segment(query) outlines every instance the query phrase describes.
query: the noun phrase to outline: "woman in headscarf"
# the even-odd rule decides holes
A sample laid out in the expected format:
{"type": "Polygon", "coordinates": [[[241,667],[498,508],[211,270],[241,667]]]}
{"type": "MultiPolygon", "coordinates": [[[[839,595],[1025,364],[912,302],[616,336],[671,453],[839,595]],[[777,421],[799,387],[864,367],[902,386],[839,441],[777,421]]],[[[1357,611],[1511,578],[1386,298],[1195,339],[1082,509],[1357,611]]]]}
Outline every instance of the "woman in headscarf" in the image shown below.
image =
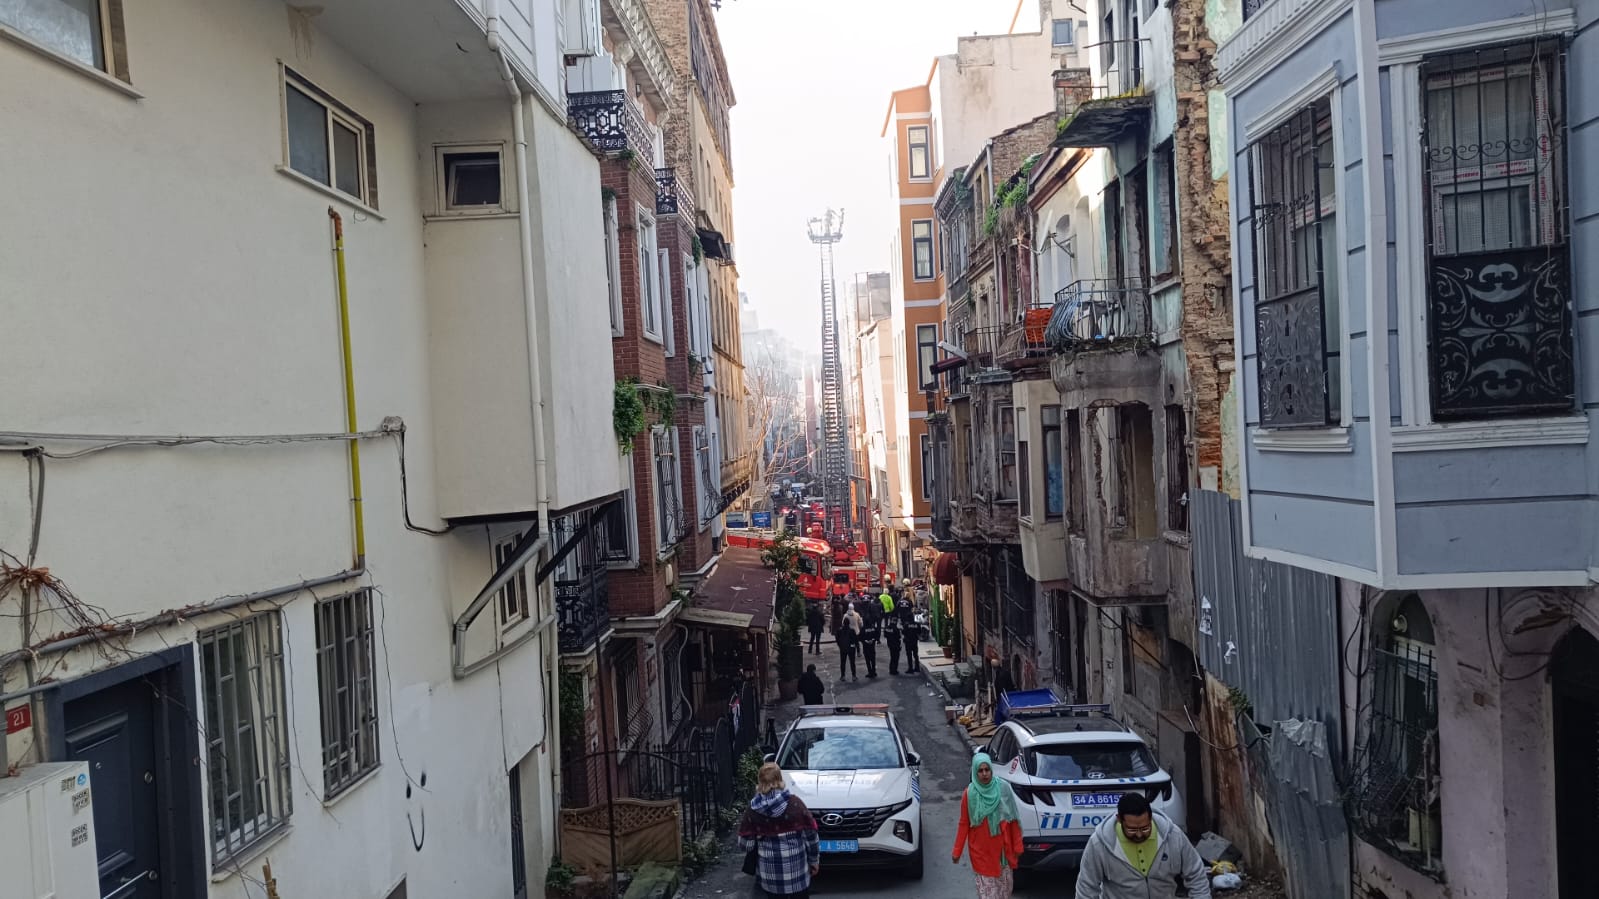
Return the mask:
{"type": "Polygon", "coordinates": [[[816,821],[804,803],[785,788],[781,769],[775,763],[766,763],[759,769],[756,793],[738,824],[739,848],[757,855],[754,874],[758,885],[767,895],[801,899],[808,899],[811,880],[818,872],[820,856],[816,821]]]}
{"type": "Polygon", "coordinates": [[[977,753],[972,760],[972,779],[962,796],[959,825],[951,860],[958,865],[964,849],[969,852],[970,862],[976,877],[978,899],[1009,899],[1013,889],[1013,871],[1019,863],[1023,846],[1014,793],[1008,784],[995,775],[990,756],[985,753],[977,753]]]}

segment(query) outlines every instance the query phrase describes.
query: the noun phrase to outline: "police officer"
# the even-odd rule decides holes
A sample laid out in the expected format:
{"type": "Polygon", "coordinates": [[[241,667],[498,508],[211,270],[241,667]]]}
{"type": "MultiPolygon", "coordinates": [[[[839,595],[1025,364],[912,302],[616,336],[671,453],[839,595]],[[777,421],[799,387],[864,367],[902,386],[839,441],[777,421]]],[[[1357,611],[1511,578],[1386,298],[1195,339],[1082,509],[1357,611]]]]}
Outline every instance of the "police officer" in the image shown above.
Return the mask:
{"type": "Polygon", "coordinates": [[[897,675],[899,671],[899,664],[901,649],[901,641],[902,623],[896,609],[896,614],[891,614],[884,617],[883,630],[890,657],[890,675],[897,675]]]}
{"type": "Polygon", "coordinates": [[[882,635],[882,625],[883,615],[880,608],[873,603],[867,602],[864,617],[864,626],[861,633],[862,656],[866,666],[868,678],[876,678],[876,646],[882,635]]]}

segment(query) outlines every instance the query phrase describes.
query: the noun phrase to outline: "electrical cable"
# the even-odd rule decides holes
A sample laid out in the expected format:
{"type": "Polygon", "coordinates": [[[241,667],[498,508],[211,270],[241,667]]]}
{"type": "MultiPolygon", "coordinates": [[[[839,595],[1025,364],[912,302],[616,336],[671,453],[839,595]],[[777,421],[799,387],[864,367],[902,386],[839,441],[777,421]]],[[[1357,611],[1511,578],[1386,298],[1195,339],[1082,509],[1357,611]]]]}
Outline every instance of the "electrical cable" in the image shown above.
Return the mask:
{"type": "Polygon", "coordinates": [[[436,529],[417,525],[412,521],[409,510],[409,496],[406,451],[406,428],[403,422],[398,428],[388,431],[397,437],[396,444],[400,471],[402,510],[405,527],[411,531],[432,536],[444,536],[454,529],[454,525],[447,523],[443,529],[436,529]]]}
{"type": "Polygon", "coordinates": [[[374,431],[295,434],[245,435],[101,435],[0,431],[0,441],[9,440],[32,443],[57,442],[92,442],[96,445],[69,452],[53,452],[37,449],[43,456],[60,460],[74,459],[113,449],[144,446],[153,447],[171,447],[210,444],[233,446],[267,445],[325,441],[345,441],[361,439],[372,439],[384,436],[387,432],[381,429],[374,431]]]}

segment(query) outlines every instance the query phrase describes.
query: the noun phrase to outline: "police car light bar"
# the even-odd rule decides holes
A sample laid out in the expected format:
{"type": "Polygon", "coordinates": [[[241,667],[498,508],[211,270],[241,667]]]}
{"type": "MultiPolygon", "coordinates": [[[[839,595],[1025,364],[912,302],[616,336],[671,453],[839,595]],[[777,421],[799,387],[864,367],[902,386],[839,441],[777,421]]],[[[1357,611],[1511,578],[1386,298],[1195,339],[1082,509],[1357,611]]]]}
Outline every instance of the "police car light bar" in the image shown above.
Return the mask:
{"type": "Polygon", "coordinates": [[[886,716],[888,712],[888,705],[881,703],[869,704],[841,705],[834,706],[824,705],[805,705],[800,707],[800,717],[827,715],[847,715],[852,714],[881,715],[886,716]]]}
{"type": "Polygon", "coordinates": [[[1063,716],[1086,717],[1095,714],[1112,717],[1110,704],[1071,704],[1057,703],[1053,704],[1014,708],[1008,713],[1013,717],[1063,716]]]}

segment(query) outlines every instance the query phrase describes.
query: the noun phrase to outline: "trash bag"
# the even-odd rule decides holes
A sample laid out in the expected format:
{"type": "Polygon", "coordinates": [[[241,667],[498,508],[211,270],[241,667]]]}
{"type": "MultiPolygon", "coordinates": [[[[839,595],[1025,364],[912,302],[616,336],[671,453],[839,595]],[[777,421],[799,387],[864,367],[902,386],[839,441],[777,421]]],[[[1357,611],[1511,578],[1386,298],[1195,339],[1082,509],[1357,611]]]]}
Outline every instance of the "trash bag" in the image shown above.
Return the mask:
{"type": "Polygon", "coordinates": [[[1211,884],[1213,889],[1220,890],[1233,890],[1242,888],[1243,884],[1243,879],[1238,873],[1223,873],[1215,875],[1211,879],[1211,884]]]}

